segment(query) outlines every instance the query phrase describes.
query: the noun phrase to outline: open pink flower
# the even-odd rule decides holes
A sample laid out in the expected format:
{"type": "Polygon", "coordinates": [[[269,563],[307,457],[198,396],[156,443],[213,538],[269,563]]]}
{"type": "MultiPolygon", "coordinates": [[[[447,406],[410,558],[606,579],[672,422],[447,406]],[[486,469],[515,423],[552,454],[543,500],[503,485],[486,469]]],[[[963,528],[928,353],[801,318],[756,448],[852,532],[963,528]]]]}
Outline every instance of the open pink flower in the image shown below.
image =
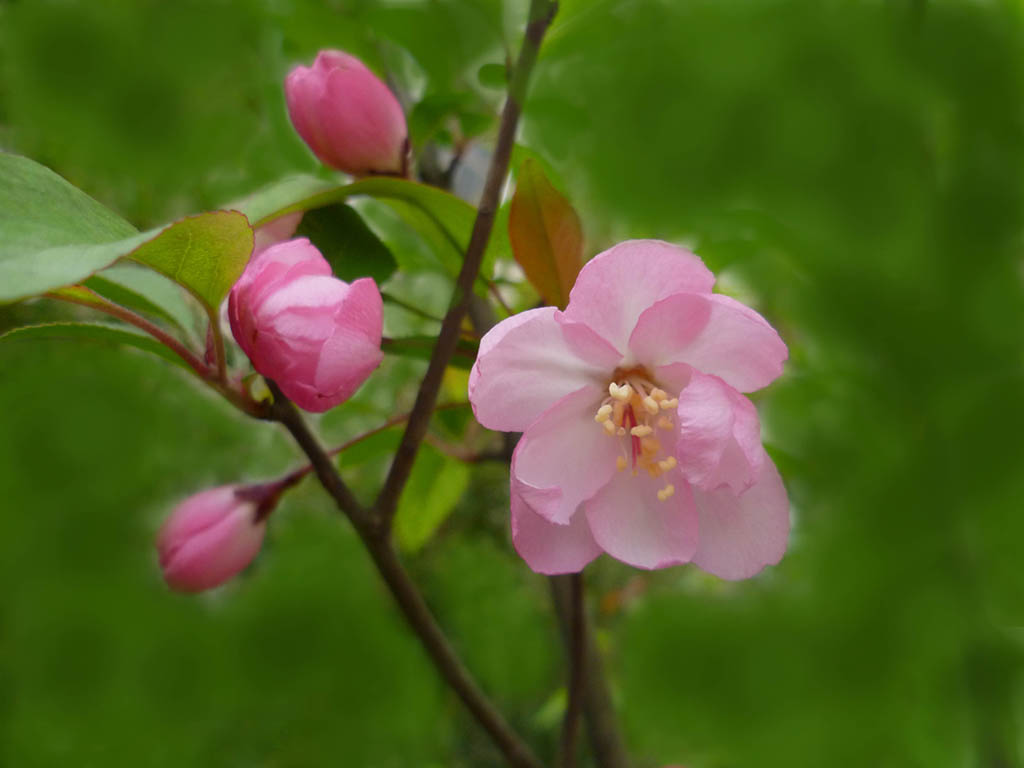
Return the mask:
{"type": "Polygon", "coordinates": [[[279,243],[254,253],[242,276],[233,287],[229,296],[228,313],[233,335],[258,372],[274,380],[284,393],[304,410],[323,412],[348,399],[381,362],[382,300],[375,281],[365,277],[348,284],[334,277],[330,265],[307,239],[301,238],[279,243]]]}
{"type": "Polygon", "coordinates": [[[469,396],[478,420],[491,429],[522,432],[511,466],[511,519],[514,545],[533,570],[548,574],[579,571],[602,552],[634,566],[653,569],[692,561],[703,569],[726,579],[744,579],[779,561],[786,548],[789,528],[789,500],[776,468],[762,447],[756,409],[742,393],[760,389],[779,376],[789,352],[777,333],[759,314],[731,298],[711,293],[715,277],[692,252],[659,240],[626,241],[596,256],[580,271],[565,312],[547,306],[507,318],[484,336],[469,382],[469,396]]]}

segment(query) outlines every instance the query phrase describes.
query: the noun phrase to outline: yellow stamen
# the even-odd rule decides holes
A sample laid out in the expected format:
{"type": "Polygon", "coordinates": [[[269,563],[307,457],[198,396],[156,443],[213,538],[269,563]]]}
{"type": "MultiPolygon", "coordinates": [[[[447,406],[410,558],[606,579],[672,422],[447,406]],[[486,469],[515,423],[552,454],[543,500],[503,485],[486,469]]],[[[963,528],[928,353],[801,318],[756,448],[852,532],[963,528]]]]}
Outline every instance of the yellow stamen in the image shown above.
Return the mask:
{"type": "Polygon", "coordinates": [[[612,419],[617,426],[622,426],[626,404],[621,401],[616,401],[613,406],[613,412],[612,419]]]}
{"type": "Polygon", "coordinates": [[[661,417],[657,422],[657,426],[661,429],[670,430],[675,426],[671,419],[665,417],[661,417]]]}
{"type": "Polygon", "coordinates": [[[673,468],[677,465],[677,461],[674,456],[670,456],[658,462],[658,466],[664,471],[667,471],[673,468]]]}
{"type": "Polygon", "coordinates": [[[660,501],[665,501],[673,495],[674,495],[675,489],[672,484],[669,484],[657,492],[657,496],[660,501]]]}
{"type": "Polygon", "coordinates": [[[658,464],[653,464],[655,465],[650,465],[646,468],[649,474],[653,478],[657,478],[662,474],[662,470],[658,464]]]}
{"type": "Polygon", "coordinates": [[[630,434],[636,437],[645,437],[653,433],[654,429],[647,425],[641,425],[630,428],[630,434]]]}
{"type": "Polygon", "coordinates": [[[643,406],[648,413],[653,414],[658,413],[659,409],[659,405],[657,401],[651,396],[647,396],[642,402],[643,406]]]}
{"type": "Polygon", "coordinates": [[[617,456],[616,464],[617,470],[621,471],[625,470],[629,463],[625,456],[617,456]]]}
{"type": "Polygon", "coordinates": [[[651,390],[650,395],[654,400],[660,402],[667,399],[667,393],[663,390],[656,387],[651,390]]]}
{"type": "Polygon", "coordinates": [[[612,421],[608,420],[603,422],[604,429],[609,436],[614,436],[617,430],[615,425],[612,421]]]}
{"type": "Polygon", "coordinates": [[[632,394],[632,387],[627,383],[620,386],[612,382],[609,385],[609,395],[613,398],[620,401],[627,401],[632,394]]]}
{"type": "Polygon", "coordinates": [[[611,404],[603,404],[598,410],[594,418],[597,423],[604,423],[608,421],[613,410],[611,404]]]}
{"type": "Polygon", "coordinates": [[[660,408],[663,410],[667,410],[672,409],[678,407],[678,398],[672,398],[670,399],[662,400],[660,403],[660,408]]]}
{"type": "Polygon", "coordinates": [[[644,456],[652,456],[658,453],[661,449],[661,442],[655,438],[646,437],[641,440],[641,451],[644,456]]]}

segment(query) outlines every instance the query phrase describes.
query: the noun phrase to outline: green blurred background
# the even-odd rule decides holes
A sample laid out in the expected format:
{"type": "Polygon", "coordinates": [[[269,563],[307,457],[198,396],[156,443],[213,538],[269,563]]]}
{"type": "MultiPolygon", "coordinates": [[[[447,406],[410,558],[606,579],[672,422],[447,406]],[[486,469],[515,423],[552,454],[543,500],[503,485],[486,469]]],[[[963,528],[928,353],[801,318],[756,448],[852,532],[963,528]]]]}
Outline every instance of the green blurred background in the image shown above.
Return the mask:
{"type": "MultiPolygon", "coordinates": [[[[784,377],[758,397],[767,442],[790,488],[795,525],[788,557],[755,580],[729,585],[685,566],[648,575],[603,559],[587,570],[594,611],[630,749],[640,767],[1024,766],[1024,110],[1021,3],[902,0],[566,0],[543,51],[521,133],[522,143],[548,161],[580,212],[591,253],[630,235],[690,243],[721,277],[721,286],[759,308],[780,330],[793,356],[784,377]]],[[[189,599],[166,591],[159,579],[151,537],[173,500],[211,484],[266,477],[299,461],[289,441],[269,425],[251,424],[156,360],[99,346],[19,342],[0,345],[0,509],[0,766],[491,766],[501,762],[410,639],[351,532],[312,483],[301,486],[276,517],[264,553],[244,578],[212,595],[189,599]]],[[[525,3],[484,0],[300,0],[108,2],[0,0],[0,145],[48,165],[143,228],[224,203],[289,173],[317,171],[286,119],[280,83],[288,68],[327,46],[347,49],[390,73],[409,103],[414,144],[493,141],[496,67],[517,44],[525,3]]],[[[468,663],[522,731],[547,755],[557,739],[563,661],[544,580],[525,569],[508,545],[506,474],[493,465],[447,472],[450,486],[466,490],[437,534],[409,554],[410,565],[468,663]]],[[[418,363],[386,366],[357,399],[323,420],[332,439],[366,430],[409,401],[418,363]]],[[[372,491],[392,436],[347,462],[360,494],[372,491]]],[[[0,331],[58,311],[41,302],[0,309],[0,331]]],[[[420,298],[443,309],[446,281],[426,276],[420,298]]]]}

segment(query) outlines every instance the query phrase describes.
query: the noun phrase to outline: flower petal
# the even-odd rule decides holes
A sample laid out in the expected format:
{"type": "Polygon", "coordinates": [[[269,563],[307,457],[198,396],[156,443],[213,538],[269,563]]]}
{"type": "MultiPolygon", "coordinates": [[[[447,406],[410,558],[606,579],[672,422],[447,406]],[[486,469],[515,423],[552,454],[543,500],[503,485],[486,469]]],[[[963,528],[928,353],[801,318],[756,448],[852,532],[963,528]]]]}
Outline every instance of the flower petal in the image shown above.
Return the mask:
{"type": "Polygon", "coordinates": [[[749,400],[716,376],[710,376],[694,370],[687,385],[679,395],[677,413],[680,436],[675,449],[680,470],[689,482],[703,490],[713,490],[724,485],[738,495],[750,487],[758,477],[765,456],[760,437],[760,426],[756,410],[749,400]]]}
{"type": "Polygon", "coordinates": [[[619,560],[639,568],[656,569],[688,562],[696,550],[698,533],[697,514],[689,487],[678,472],[672,471],[654,479],[644,472],[634,477],[630,471],[617,472],[608,484],[585,505],[586,516],[595,539],[605,552],[619,560]],[[675,493],[663,501],[656,494],[670,482],[675,486],[675,493]]]}
{"type": "Polygon", "coordinates": [[[568,524],[560,525],[550,522],[533,511],[527,503],[517,494],[513,493],[511,497],[511,525],[513,542],[517,551],[533,571],[548,575],[577,572],[603,552],[592,536],[585,515],[581,509],[576,512],[568,524]]]}
{"type": "Polygon", "coordinates": [[[587,386],[603,387],[618,360],[617,354],[585,326],[561,318],[557,308],[545,307],[518,314],[501,322],[483,337],[469,381],[469,395],[477,420],[490,429],[509,431],[523,431],[548,408],[567,395],[587,386]]]}
{"type": "Polygon", "coordinates": [[[557,524],[568,524],[578,506],[599,491],[616,471],[616,462],[621,450],[618,438],[608,437],[593,419],[604,392],[595,386],[588,386],[566,396],[545,412],[527,428],[519,442],[512,458],[511,473],[512,493],[520,495],[537,514],[557,524]]]}
{"type": "Polygon", "coordinates": [[[660,300],[642,313],[629,339],[629,349],[641,364],[654,367],[677,363],[686,363],[706,373],[717,375],[743,393],[763,388],[782,373],[782,363],[788,358],[788,351],[778,334],[765,319],[756,312],[737,301],[726,296],[680,293],[660,300]]]}
{"type": "Polygon", "coordinates": [[[709,293],[714,283],[714,277],[697,256],[681,247],[657,240],[630,240],[619,244],[597,255],[583,267],[570,294],[570,301],[564,313],[569,319],[584,323],[621,352],[625,352],[630,335],[644,310],[665,297],[682,292],[709,293]]]}
{"type": "Polygon", "coordinates": [[[335,314],[335,321],[340,325],[354,331],[361,331],[370,342],[379,346],[382,338],[382,298],[375,282],[372,278],[360,278],[349,284],[344,300],[335,314]]]}
{"type": "Polygon", "coordinates": [[[343,325],[339,325],[323,345],[312,381],[318,395],[315,406],[297,401],[301,408],[315,412],[321,412],[330,409],[351,397],[362,384],[379,365],[383,357],[379,344],[374,342],[361,332],[355,332],[343,325]]]}
{"type": "Polygon", "coordinates": [[[701,569],[725,579],[734,580],[752,577],[766,566],[778,563],[786,550],[790,526],[789,503],[786,491],[778,472],[770,458],[765,456],[758,479],[754,485],[738,497],[726,488],[707,493],[694,488],[693,494],[700,517],[700,536],[694,561],[701,569]]]}

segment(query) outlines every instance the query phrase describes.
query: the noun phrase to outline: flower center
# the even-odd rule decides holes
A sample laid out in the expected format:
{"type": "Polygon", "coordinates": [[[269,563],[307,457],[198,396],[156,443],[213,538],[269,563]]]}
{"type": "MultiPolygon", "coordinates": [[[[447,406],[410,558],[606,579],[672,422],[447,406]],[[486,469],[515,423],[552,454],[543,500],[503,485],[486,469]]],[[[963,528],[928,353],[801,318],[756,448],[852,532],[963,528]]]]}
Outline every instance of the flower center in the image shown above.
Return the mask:
{"type": "MultiPolygon", "coordinates": [[[[634,477],[642,470],[655,479],[675,467],[677,462],[674,456],[665,454],[657,434],[660,429],[671,433],[675,426],[674,411],[678,404],[678,398],[670,398],[666,392],[652,383],[643,368],[615,372],[608,388],[608,395],[601,403],[594,418],[608,436],[619,441],[622,453],[617,458],[617,468],[620,472],[631,466],[634,477]]],[[[665,501],[675,493],[675,487],[669,483],[657,492],[659,500],[665,501]]]]}

